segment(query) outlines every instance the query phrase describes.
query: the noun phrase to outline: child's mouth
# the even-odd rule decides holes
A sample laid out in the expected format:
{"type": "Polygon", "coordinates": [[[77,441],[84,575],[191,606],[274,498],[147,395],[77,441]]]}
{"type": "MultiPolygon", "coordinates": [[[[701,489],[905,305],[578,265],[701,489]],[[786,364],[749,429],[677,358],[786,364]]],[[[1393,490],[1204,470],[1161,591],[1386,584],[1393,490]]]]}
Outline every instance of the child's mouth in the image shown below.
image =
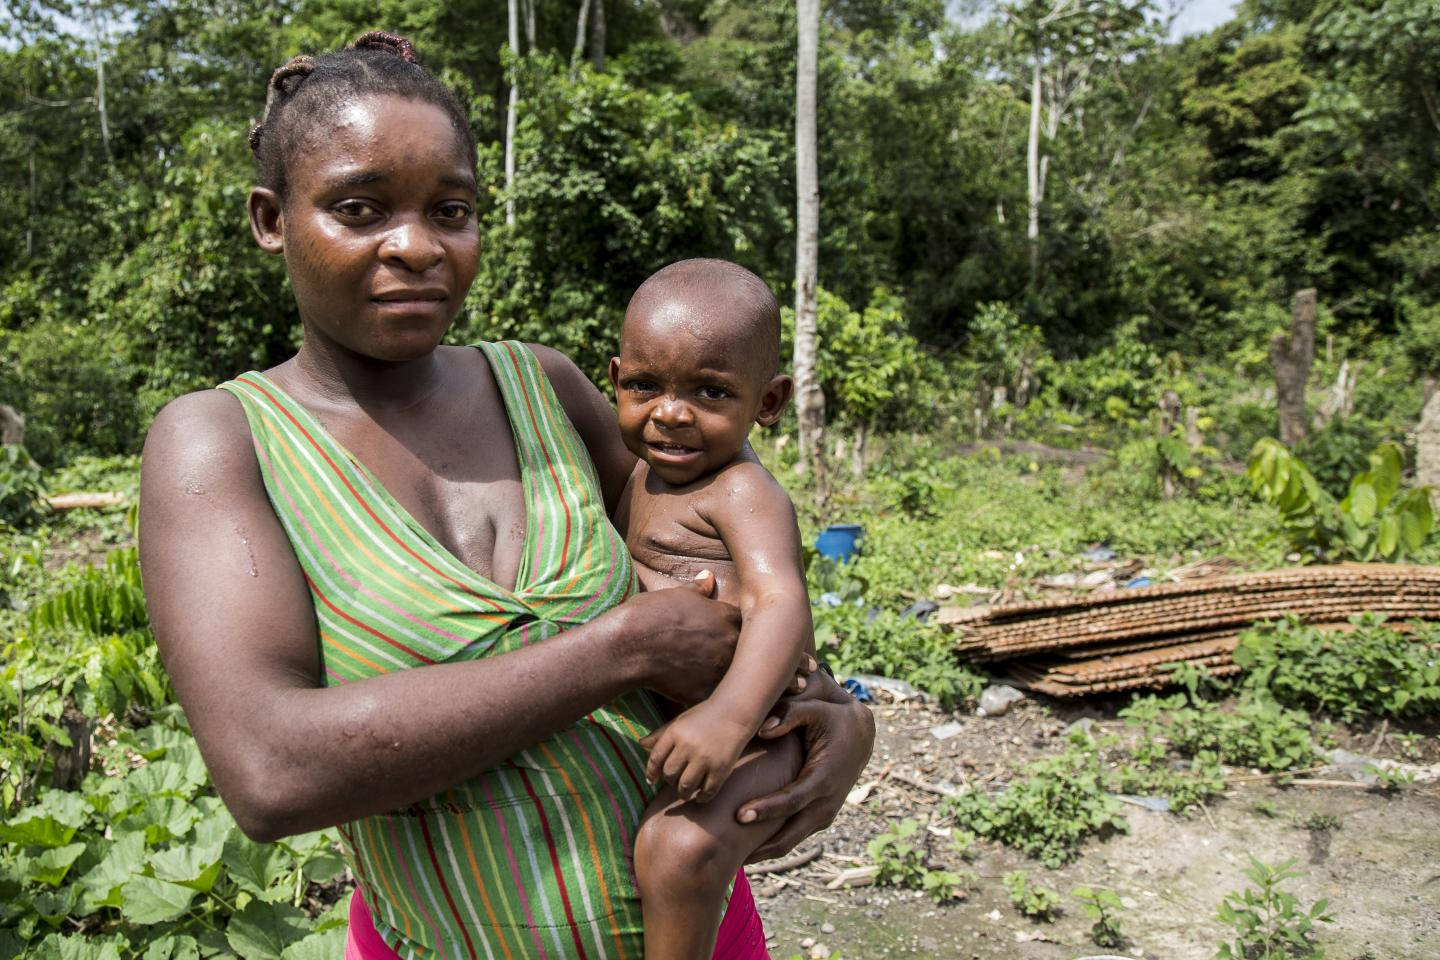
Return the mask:
{"type": "Polygon", "coordinates": [[[653,452],[665,458],[683,458],[700,452],[695,448],[676,443],[651,441],[646,444],[653,452]]]}

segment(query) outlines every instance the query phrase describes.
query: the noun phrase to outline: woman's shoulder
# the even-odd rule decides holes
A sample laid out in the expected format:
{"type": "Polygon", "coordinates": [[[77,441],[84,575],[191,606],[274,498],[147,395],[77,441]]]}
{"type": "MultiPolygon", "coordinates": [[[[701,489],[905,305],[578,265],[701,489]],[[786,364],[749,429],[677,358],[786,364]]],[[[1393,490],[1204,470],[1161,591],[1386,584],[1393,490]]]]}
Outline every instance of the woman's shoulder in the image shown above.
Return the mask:
{"type": "Polygon", "coordinates": [[[255,472],[253,448],[246,416],[240,399],[221,389],[208,389],[176,397],[160,410],[148,431],[142,454],[142,481],[163,472],[174,477],[205,476],[211,483],[223,483],[228,478],[241,478],[255,472]]]}

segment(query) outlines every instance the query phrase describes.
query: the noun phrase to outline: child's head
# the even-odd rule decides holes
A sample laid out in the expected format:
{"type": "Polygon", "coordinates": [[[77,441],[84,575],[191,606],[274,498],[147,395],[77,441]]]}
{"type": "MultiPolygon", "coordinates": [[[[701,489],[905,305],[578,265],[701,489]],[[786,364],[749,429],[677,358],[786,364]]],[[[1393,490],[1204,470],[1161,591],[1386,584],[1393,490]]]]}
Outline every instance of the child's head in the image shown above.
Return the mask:
{"type": "Polygon", "coordinates": [[[627,447],[649,464],[653,473],[675,486],[692,482],[732,462],[742,450],[752,424],[771,425],[779,418],[794,389],[790,377],[778,374],[780,321],[778,305],[760,277],[733,263],[713,259],[691,259],[669,265],[646,280],[634,294],[627,309],[621,333],[620,355],[610,362],[610,376],[616,391],[620,428],[627,447]]]}

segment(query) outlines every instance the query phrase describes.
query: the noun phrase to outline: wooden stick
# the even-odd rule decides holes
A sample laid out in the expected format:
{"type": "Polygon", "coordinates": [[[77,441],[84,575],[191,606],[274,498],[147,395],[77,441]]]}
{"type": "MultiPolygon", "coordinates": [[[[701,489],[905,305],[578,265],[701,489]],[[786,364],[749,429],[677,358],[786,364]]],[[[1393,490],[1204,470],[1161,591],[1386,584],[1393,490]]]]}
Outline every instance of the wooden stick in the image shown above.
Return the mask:
{"type": "Polygon", "coordinates": [[[77,492],[51,495],[44,498],[47,505],[54,510],[63,510],[87,508],[101,508],[119,506],[125,502],[126,496],[121,492],[97,492],[87,493],[77,492]]]}
{"type": "Polygon", "coordinates": [[[774,860],[744,866],[745,875],[750,876],[785,872],[806,865],[819,858],[823,849],[817,846],[808,850],[795,852],[785,857],[774,860]]]}

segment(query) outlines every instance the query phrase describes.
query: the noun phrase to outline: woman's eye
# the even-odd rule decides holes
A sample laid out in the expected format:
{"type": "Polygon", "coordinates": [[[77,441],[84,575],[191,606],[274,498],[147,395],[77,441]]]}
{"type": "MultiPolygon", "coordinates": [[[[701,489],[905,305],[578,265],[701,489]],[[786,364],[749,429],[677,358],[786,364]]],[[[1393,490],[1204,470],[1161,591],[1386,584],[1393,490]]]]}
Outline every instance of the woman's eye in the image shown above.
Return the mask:
{"type": "Polygon", "coordinates": [[[368,219],[379,215],[378,211],[369,203],[357,200],[347,200],[335,205],[333,209],[340,216],[347,219],[356,220],[368,219]]]}
{"type": "Polygon", "coordinates": [[[472,212],[471,205],[458,201],[441,204],[436,210],[436,216],[440,219],[450,221],[463,221],[468,219],[472,212]]]}

